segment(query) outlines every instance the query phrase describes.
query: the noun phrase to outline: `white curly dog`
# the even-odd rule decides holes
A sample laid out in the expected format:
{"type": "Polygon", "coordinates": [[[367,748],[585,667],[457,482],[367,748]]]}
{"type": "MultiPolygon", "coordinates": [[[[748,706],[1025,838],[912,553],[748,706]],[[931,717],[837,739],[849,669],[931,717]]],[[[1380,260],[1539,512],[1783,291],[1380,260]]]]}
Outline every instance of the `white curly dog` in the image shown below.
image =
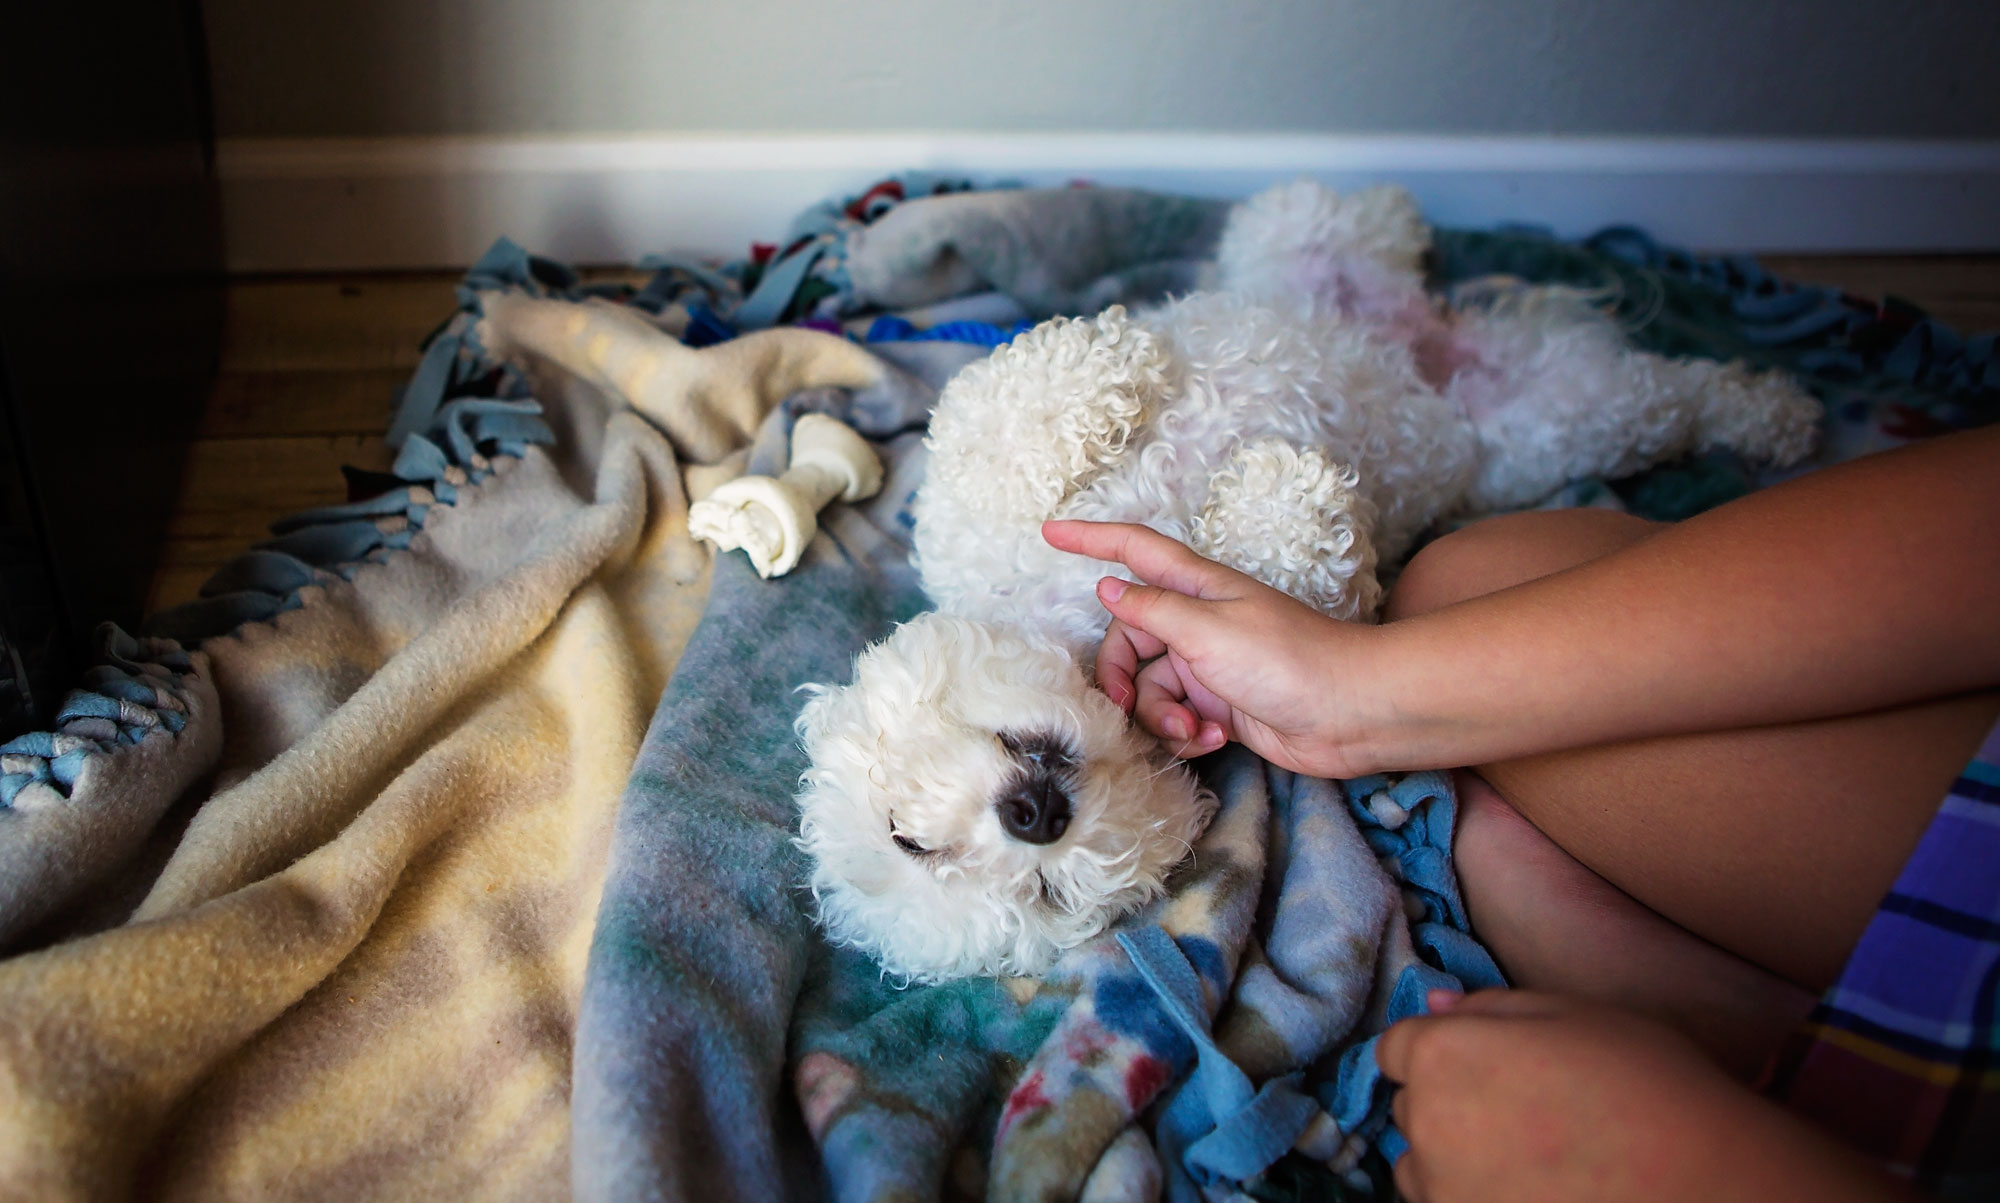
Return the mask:
{"type": "Polygon", "coordinates": [[[914,502],[916,556],[925,590],[937,606],[860,655],[848,686],[815,686],[796,725],[811,763],[797,800],[819,918],[831,938],[871,953],[889,974],[924,982],[974,974],[1031,975],[1156,896],[1205,826],[1216,804],[1179,761],[1091,685],[1087,666],[1107,620],[1093,593],[1097,579],[1122,568],[1053,550],[1039,536],[1052,517],[1143,523],[1340,619],[1371,620],[1381,597],[1377,564],[1396,564],[1441,516],[1532,504],[1579,477],[1617,475],[1717,445],[1783,465],[1810,451],[1821,407],[1784,377],[1705,360],[1674,360],[1629,349],[1617,325],[1573,290],[1517,288],[1492,305],[1452,312],[1425,293],[1420,272],[1431,235],[1407,193],[1384,187],[1343,196],[1312,183],[1279,187],[1236,207],[1219,246],[1215,286],[1144,313],[1049,320],[961,372],[945,387],[930,424],[928,475],[914,502]]]}

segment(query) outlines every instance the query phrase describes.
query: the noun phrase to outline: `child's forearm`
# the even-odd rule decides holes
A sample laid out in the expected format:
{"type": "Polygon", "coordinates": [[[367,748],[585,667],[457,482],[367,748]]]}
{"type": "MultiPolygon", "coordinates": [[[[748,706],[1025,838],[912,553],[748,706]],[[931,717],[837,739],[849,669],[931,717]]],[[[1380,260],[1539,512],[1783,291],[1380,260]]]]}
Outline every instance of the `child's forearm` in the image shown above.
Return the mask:
{"type": "Polygon", "coordinates": [[[1731,503],[1578,568],[1381,628],[1379,667],[1385,721],[1369,758],[1392,768],[1481,763],[1552,750],[1648,736],[1809,720],[1989,687],[2000,682],[2000,429],[1945,438],[1838,466],[1731,503]]]}

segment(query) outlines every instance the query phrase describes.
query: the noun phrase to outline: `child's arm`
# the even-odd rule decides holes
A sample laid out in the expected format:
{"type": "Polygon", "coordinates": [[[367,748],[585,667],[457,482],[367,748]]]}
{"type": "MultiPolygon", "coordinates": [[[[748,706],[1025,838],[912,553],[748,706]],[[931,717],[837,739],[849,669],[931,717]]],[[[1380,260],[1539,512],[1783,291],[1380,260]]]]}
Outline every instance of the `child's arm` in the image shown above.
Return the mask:
{"type": "Polygon", "coordinates": [[[1150,729],[1172,740],[1185,738],[1174,725],[1202,721],[1194,746],[1204,751],[1233,736],[1286,767],[1326,774],[1481,763],[1622,739],[1806,720],[1951,695],[2000,683],[2000,624],[1991,618],[2000,592],[2000,429],[1989,428],[1854,461],[1740,499],[1574,569],[1378,629],[1334,623],[1143,528],[1054,522],[1044,529],[1054,546],[1124,563],[1148,586],[1099,588],[1115,619],[1099,658],[1100,683],[1150,729]]]}
{"type": "Polygon", "coordinates": [[[1383,628],[1386,641],[1423,652],[1389,660],[1405,669],[1393,683],[1408,720],[1396,734],[1399,762],[1486,763],[1539,752],[1641,737],[1805,721],[1946,696],[2000,684],[2000,429],[1988,428],[1838,465],[1719,507],[1575,569],[1383,628]]]}
{"type": "Polygon", "coordinates": [[[1383,1074],[1402,1084],[1392,1108],[1410,1148],[1394,1169],[1399,1192],[1413,1203],[1630,1200],[1634,1203],[1722,1203],[1727,1200],[1810,1199],[1831,1202],[1912,1199],[1907,1189],[1798,1119],[1737,1085],[1682,1037],[1648,1021],[1604,1006],[1519,991],[1487,991],[1463,999],[1434,992],[1434,1014],[1392,1026],[1376,1047],[1383,1074]]]}

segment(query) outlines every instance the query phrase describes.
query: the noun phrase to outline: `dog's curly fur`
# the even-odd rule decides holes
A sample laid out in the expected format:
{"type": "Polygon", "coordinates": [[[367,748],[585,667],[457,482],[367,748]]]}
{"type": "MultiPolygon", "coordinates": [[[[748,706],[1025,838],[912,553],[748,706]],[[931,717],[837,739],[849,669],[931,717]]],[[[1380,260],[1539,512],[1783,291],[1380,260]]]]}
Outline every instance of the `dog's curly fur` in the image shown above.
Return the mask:
{"type": "Polygon", "coordinates": [[[1153,897],[1205,825],[1215,804],[1188,772],[1090,685],[1084,667],[1106,621],[1093,585],[1121,568],[1050,549],[1039,524],[1055,517],[1144,523],[1341,619],[1371,620],[1381,597],[1377,565],[1397,563],[1440,516],[1532,503],[1579,476],[1618,474],[1711,445],[1788,463],[1811,448],[1820,408],[1783,376],[1634,352],[1611,320],[1573,290],[1515,288],[1457,312],[1434,303],[1419,274],[1430,236],[1408,195],[1386,187],[1347,196],[1307,182],[1271,190],[1237,208],[1218,248],[1218,286],[1135,316],[1116,306],[1092,318],[1047,321],[953,378],[930,423],[928,476],[915,502],[917,564],[937,612],[914,619],[860,657],[850,686],[815,688],[797,723],[812,765],[802,782],[800,843],[813,859],[812,889],[829,936],[872,953],[889,972],[915,980],[1046,971],[1058,956],[1153,897]],[[1067,820],[1026,839],[1008,825],[1053,798],[1067,820]]]}

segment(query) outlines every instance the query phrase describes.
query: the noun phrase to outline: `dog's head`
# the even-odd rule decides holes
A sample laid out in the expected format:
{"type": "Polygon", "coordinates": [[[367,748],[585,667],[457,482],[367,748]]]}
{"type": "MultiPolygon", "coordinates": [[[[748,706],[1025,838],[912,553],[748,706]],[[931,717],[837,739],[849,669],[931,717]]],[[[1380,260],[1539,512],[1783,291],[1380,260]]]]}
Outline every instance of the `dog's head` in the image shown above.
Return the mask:
{"type": "Polygon", "coordinates": [[[1215,799],[1090,683],[1067,651],[991,625],[926,613],[859,656],[852,685],[816,688],[796,724],[810,762],[800,794],[800,845],[814,860],[811,887],[829,938],[868,951],[892,974],[924,982],[975,974],[1041,974],[1060,955],[1158,894],[1169,870],[1185,857],[1213,811],[1215,799]]]}

